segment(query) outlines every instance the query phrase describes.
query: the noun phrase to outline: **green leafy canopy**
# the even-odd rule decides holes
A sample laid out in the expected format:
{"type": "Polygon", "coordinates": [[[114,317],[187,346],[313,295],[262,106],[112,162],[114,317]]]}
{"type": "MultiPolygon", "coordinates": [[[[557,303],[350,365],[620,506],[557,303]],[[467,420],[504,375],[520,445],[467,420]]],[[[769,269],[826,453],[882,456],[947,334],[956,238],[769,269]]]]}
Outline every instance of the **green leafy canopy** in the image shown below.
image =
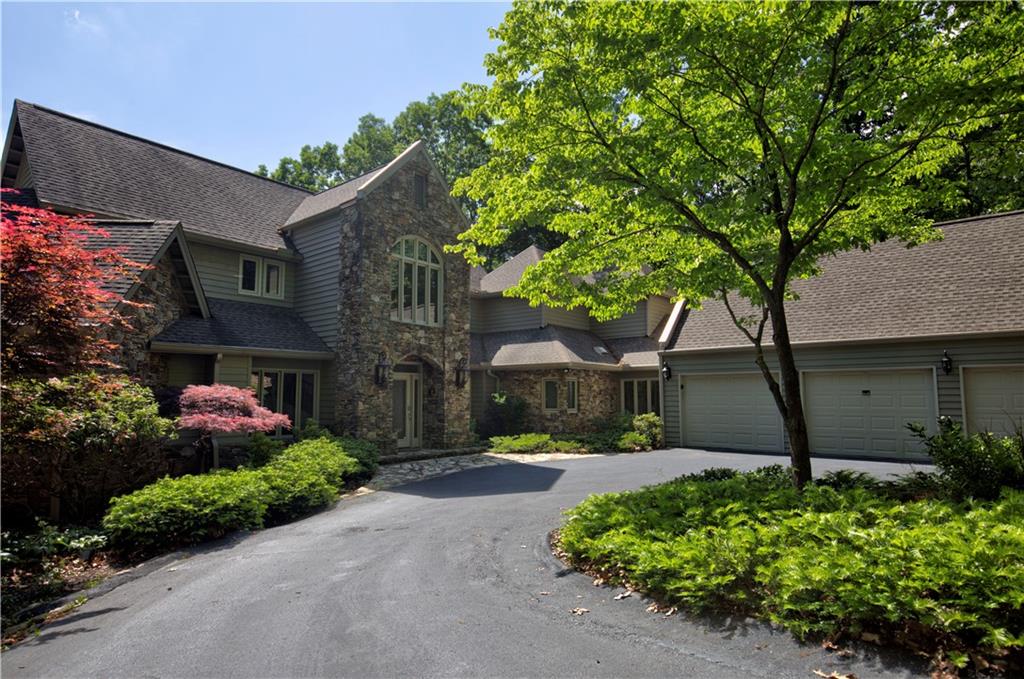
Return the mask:
{"type": "Polygon", "coordinates": [[[1024,13],[1008,3],[584,3],[519,1],[493,33],[502,43],[485,61],[494,84],[465,88],[471,111],[498,121],[487,132],[493,149],[488,163],[457,183],[455,190],[482,205],[476,222],[455,248],[471,259],[511,237],[518,223],[542,223],[568,239],[528,272],[514,292],[536,303],[589,307],[598,318],[613,318],[647,295],[671,289],[694,304],[736,288],[757,305],[783,294],[792,279],[814,275],[819,257],[892,237],[913,244],[941,237],[922,214],[944,167],[961,152],[958,140],[982,127],[1021,117],[1024,37],[1024,13]]]}

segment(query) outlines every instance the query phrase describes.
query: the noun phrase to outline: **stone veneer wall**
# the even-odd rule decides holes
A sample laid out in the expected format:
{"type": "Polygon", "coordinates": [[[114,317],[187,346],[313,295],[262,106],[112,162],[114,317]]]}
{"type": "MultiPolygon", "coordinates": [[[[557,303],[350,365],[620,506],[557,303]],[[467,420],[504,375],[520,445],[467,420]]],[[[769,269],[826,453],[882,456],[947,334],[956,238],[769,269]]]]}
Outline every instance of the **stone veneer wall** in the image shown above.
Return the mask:
{"type": "Polygon", "coordinates": [[[501,391],[521,398],[528,404],[527,417],[527,429],[532,432],[553,433],[585,433],[602,429],[601,424],[618,415],[620,404],[618,374],[607,371],[570,369],[557,370],[507,371],[499,373],[501,391]],[[558,380],[558,400],[559,408],[557,412],[545,412],[543,406],[543,382],[547,379],[558,380]],[[567,379],[578,379],[579,401],[578,413],[571,413],[566,410],[567,389],[566,384],[567,379]]]}
{"type": "Polygon", "coordinates": [[[342,212],[340,247],[341,260],[338,337],[336,429],[379,443],[383,454],[395,453],[390,386],[379,386],[374,383],[374,368],[380,351],[385,353],[393,364],[412,357],[423,362],[423,448],[457,447],[471,441],[468,372],[465,386],[457,388],[454,383],[454,369],[461,358],[469,361],[469,266],[460,255],[444,254],[443,246],[454,243],[464,223],[441,178],[431,170],[430,162],[421,155],[410,160],[404,167],[375,190],[342,212]],[[416,235],[431,243],[444,262],[444,324],[438,327],[401,323],[390,319],[390,248],[400,237],[416,235]],[[413,195],[413,176],[418,173],[428,175],[427,209],[416,207],[413,195]]]}
{"type": "Polygon", "coordinates": [[[167,363],[163,355],[151,353],[148,349],[149,341],[176,320],[189,313],[188,304],[180,285],[175,276],[171,262],[166,257],[145,273],[140,285],[132,296],[131,301],[145,305],[138,307],[125,307],[123,313],[132,326],[127,329],[112,329],[107,336],[119,346],[114,360],[130,374],[149,386],[163,385],[167,384],[167,363]]]}

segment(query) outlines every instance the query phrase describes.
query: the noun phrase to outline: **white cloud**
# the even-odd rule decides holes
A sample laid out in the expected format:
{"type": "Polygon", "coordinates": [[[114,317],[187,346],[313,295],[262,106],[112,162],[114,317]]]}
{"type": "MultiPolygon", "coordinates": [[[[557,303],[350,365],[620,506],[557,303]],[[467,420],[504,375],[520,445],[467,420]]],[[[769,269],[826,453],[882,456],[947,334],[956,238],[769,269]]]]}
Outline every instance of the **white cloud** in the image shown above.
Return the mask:
{"type": "Polygon", "coordinates": [[[78,34],[87,35],[101,38],[106,37],[106,30],[105,26],[94,18],[85,15],[77,8],[72,10],[68,10],[64,12],[65,23],[74,32],[78,34]]]}

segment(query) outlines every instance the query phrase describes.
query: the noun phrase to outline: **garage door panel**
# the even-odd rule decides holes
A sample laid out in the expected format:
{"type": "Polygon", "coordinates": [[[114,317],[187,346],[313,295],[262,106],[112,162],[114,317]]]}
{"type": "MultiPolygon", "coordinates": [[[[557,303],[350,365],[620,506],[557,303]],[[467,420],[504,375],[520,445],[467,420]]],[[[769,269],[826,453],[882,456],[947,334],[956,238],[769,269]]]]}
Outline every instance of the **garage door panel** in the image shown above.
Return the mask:
{"type": "Polygon", "coordinates": [[[933,373],[928,368],[919,370],[808,372],[803,375],[805,409],[812,452],[839,455],[867,455],[893,457],[922,454],[920,443],[906,428],[907,422],[920,422],[931,427],[935,417],[933,373]]]}
{"type": "Polygon", "coordinates": [[[733,374],[728,375],[691,375],[683,377],[682,406],[684,442],[686,446],[773,452],[783,451],[781,420],[772,397],[761,374],[733,374]]]}
{"type": "Polygon", "coordinates": [[[1015,433],[1016,427],[1024,423],[1024,366],[1001,366],[989,368],[963,368],[963,387],[964,407],[967,420],[966,425],[969,432],[988,431],[998,435],[1009,435],[1015,433]]]}

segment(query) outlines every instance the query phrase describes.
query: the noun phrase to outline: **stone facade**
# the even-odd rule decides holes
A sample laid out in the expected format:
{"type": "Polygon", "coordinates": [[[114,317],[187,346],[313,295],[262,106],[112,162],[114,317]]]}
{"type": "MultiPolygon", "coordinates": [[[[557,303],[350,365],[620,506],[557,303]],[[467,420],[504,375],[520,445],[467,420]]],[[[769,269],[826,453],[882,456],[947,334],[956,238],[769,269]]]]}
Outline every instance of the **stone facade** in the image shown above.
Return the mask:
{"type": "Polygon", "coordinates": [[[507,371],[499,373],[501,391],[522,399],[528,404],[526,430],[532,432],[553,433],[586,433],[601,429],[603,425],[620,413],[619,377],[611,371],[568,369],[559,370],[507,371]],[[558,381],[558,410],[546,411],[543,406],[543,383],[546,379],[558,381]],[[567,407],[567,382],[570,378],[578,381],[578,412],[568,412],[567,407]]]}
{"type": "Polygon", "coordinates": [[[412,158],[385,182],[341,213],[339,304],[338,322],[336,428],[377,443],[385,455],[396,451],[390,385],[377,385],[373,379],[379,354],[383,352],[391,363],[414,362],[421,366],[423,402],[422,448],[447,448],[465,445],[471,438],[468,375],[464,386],[455,385],[455,370],[461,361],[469,361],[469,266],[461,256],[444,254],[444,246],[455,243],[457,234],[464,228],[464,221],[441,178],[423,154],[412,158]],[[418,325],[390,319],[391,277],[391,246],[404,236],[417,236],[430,243],[443,262],[443,325],[437,326],[418,325]],[[418,207],[414,198],[414,176],[427,176],[427,207],[418,207]]]}
{"type": "Polygon", "coordinates": [[[131,328],[113,329],[108,334],[109,339],[119,345],[114,361],[144,384],[152,386],[167,384],[167,364],[164,356],[150,352],[148,348],[150,340],[176,320],[189,313],[188,303],[169,259],[165,257],[151,269],[146,271],[139,286],[131,297],[131,301],[141,305],[125,307],[122,312],[131,328]]]}

